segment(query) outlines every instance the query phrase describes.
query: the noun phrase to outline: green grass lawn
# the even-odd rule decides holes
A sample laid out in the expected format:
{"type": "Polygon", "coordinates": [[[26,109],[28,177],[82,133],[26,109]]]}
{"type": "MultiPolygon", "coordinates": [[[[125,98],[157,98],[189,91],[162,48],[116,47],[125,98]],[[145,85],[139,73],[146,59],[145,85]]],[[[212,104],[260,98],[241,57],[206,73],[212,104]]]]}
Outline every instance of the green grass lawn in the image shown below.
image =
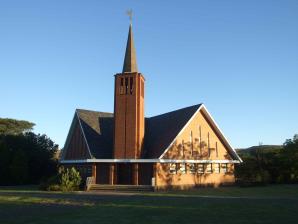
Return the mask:
{"type": "Polygon", "coordinates": [[[136,194],[132,193],[122,194],[116,194],[104,192],[92,194],[83,192],[81,193],[50,193],[39,191],[30,187],[20,188],[0,188],[0,223],[70,223],[72,224],[79,223],[161,223],[165,224],[170,223],[285,223],[296,223],[298,216],[298,185],[277,185],[275,186],[245,188],[231,187],[219,188],[215,189],[211,188],[204,188],[188,191],[180,191],[160,192],[136,194]]]}

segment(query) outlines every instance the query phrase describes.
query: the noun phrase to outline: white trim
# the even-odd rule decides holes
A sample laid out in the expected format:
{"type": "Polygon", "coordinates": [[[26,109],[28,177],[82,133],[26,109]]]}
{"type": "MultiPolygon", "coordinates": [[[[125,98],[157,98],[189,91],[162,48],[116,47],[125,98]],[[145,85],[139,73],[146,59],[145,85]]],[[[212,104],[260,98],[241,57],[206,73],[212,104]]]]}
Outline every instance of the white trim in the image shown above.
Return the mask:
{"type": "Polygon", "coordinates": [[[239,156],[235,150],[231,145],[220,129],[219,127],[211,115],[208,111],[204,104],[201,104],[197,111],[194,114],[182,129],[174,139],[171,143],[165,150],[163,154],[158,158],[161,159],[164,157],[164,156],[170,149],[176,141],[176,140],[179,136],[179,135],[183,133],[183,132],[192,121],[201,109],[204,109],[207,115],[210,119],[213,124],[230,150],[236,157],[239,161],[240,163],[243,162],[241,158],[239,156]]]}
{"type": "Polygon", "coordinates": [[[86,143],[87,147],[87,148],[91,159],[93,157],[91,153],[89,145],[85,135],[84,130],[81,123],[80,118],[78,114],[78,112],[76,109],[76,113],[79,124],[83,135],[84,139],[86,143]]]}
{"type": "Polygon", "coordinates": [[[222,132],[212,116],[209,112],[205,106],[206,105],[202,105],[202,108],[206,111],[207,115],[211,118],[211,120],[215,127],[218,131],[222,138],[226,143],[230,149],[240,162],[243,162],[241,158],[239,156],[235,150],[231,145],[227,138],[225,136],[223,132],[222,132]]]}
{"type": "Polygon", "coordinates": [[[175,142],[177,138],[178,138],[180,134],[182,134],[187,127],[192,121],[200,110],[203,105],[202,103],[197,110],[189,120],[186,124],[181,130],[171,143],[164,151],[164,153],[158,158],[161,159],[164,157],[164,156],[169,150],[175,142]]]}
{"type": "Polygon", "coordinates": [[[226,163],[240,163],[240,161],[236,160],[184,160],[166,159],[88,159],[84,160],[61,160],[60,163],[63,164],[72,164],[77,163],[75,164],[82,163],[221,163],[219,164],[226,163]]]}

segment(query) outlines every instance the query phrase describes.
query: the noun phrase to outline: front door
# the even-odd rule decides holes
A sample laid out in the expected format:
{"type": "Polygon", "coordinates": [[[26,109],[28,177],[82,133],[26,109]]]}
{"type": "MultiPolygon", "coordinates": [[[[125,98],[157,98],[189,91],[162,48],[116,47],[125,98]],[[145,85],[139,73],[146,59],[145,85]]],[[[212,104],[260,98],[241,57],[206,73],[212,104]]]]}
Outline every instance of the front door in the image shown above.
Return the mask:
{"type": "Polygon", "coordinates": [[[126,163],[121,163],[117,165],[117,184],[122,185],[131,185],[133,184],[132,171],[132,164],[126,163]]]}
{"type": "Polygon", "coordinates": [[[96,179],[96,183],[99,184],[109,184],[109,175],[110,171],[109,166],[110,168],[109,164],[105,163],[100,163],[98,164],[97,165],[97,170],[96,175],[97,175],[96,179]]]}

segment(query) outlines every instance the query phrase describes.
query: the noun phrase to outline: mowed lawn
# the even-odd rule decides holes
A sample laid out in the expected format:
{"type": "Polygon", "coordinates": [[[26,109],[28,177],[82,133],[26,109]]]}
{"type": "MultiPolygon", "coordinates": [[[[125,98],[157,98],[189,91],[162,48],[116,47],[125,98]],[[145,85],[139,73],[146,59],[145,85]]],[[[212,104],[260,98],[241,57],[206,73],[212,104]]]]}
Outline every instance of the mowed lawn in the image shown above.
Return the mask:
{"type": "Polygon", "coordinates": [[[11,223],[61,223],[65,224],[69,223],[73,224],[78,223],[131,223],[189,223],[263,223],[297,223],[298,215],[298,185],[275,185],[277,186],[255,187],[249,188],[229,187],[213,189],[214,188],[203,188],[190,191],[179,191],[143,193],[120,193],[106,192],[88,193],[84,192],[72,193],[51,193],[35,190],[31,188],[6,188],[0,187],[0,223],[10,224],[11,223]]]}

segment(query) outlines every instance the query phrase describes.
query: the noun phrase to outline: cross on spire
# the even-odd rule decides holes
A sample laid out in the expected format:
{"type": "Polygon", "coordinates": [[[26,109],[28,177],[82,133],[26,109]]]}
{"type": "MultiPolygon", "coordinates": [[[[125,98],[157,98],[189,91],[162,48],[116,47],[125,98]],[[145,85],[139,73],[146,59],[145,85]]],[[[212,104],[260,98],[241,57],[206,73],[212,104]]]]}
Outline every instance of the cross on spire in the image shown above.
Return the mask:
{"type": "Polygon", "coordinates": [[[132,23],[133,12],[131,8],[130,10],[126,10],[128,11],[126,12],[129,17],[130,23],[131,25],[132,23]]]}
{"type": "Polygon", "coordinates": [[[126,48],[124,63],[123,68],[123,73],[128,72],[136,72],[138,71],[137,67],[136,54],[134,44],[132,29],[132,11],[131,9],[127,11],[127,15],[128,15],[130,19],[130,23],[128,36],[126,48]]]}

